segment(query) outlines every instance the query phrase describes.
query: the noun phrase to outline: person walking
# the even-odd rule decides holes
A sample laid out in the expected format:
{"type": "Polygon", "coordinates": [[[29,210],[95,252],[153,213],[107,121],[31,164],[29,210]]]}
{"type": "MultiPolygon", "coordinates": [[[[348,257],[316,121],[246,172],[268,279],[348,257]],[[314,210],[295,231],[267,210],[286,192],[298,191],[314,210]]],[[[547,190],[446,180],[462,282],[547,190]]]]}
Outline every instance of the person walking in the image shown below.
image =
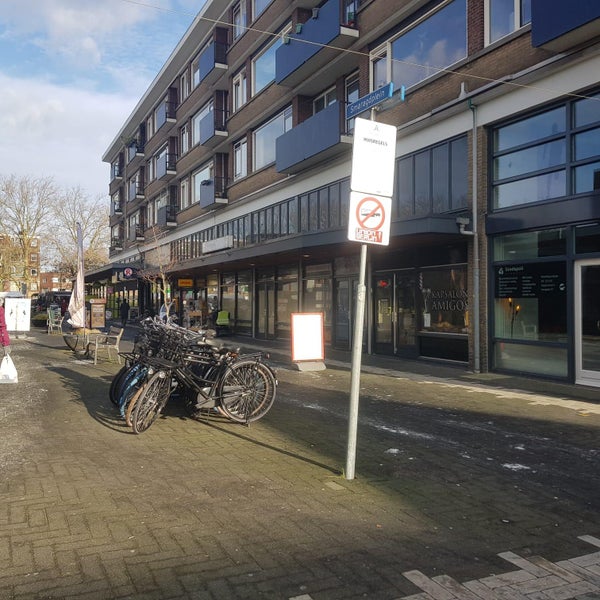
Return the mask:
{"type": "Polygon", "coordinates": [[[5,355],[10,354],[10,339],[8,334],[5,317],[4,299],[0,299],[0,344],[2,347],[5,355]]]}
{"type": "Polygon", "coordinates": [[[129,303],[128,303],[126,298],[124,298],[122,303],[120,306],[120,312],[122,327],[125,328],[128,319],[130,307],[129,303]]]}

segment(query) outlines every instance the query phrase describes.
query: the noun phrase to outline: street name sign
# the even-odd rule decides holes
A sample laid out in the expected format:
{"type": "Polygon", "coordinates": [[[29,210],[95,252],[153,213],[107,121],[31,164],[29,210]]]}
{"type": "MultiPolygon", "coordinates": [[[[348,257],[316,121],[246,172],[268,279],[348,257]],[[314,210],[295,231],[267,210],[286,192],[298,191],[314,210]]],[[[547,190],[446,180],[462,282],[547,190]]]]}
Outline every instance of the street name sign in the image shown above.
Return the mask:
{"type": "Polygon", "coordinates": [[[350,119],[372,108],[387,99],[391,98],[393,94],[393,82],[389,82],[389,83],[360,98],[346,107],[346,119],[350,119]]]}

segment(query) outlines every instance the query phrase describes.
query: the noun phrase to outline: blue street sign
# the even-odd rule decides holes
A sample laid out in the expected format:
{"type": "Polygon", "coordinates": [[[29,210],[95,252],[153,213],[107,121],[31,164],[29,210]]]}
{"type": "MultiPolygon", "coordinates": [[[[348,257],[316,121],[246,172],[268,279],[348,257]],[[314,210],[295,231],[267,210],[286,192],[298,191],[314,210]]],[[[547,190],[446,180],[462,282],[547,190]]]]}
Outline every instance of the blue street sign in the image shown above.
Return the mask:
{"type": "Polygon", "coordinates": [[[360,98],[356,101],[346,107],[346,120],[355,117],[363,112],[372,108],[387,99],[391,98],[393,93],[393,82],[389,82],[388,84],[360,98]]]}

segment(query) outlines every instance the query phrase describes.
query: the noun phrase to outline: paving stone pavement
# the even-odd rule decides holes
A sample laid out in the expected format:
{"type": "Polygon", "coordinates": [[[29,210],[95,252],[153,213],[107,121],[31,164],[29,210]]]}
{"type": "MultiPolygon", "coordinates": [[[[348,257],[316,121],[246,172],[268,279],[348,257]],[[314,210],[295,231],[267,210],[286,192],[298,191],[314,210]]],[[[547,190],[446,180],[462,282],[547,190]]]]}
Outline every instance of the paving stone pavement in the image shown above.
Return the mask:
{"type": "Polygon", "coordinates": [[[359,598],[402,600],[459,599],[600,600],[599,448],[600,406],[563,386],[557,394],[487,387],[463,374],[451,380],[446,369],[433,367],[430,374],[394,373],[381,359],[362,381],[356,480],[344,479],[348,370],[332,367],[317,373],[298,373],[277,356],[279,385],[277,403],[265,418],[244,428],[216,417],[200,422],[189,419],[175,400],[168,404],[161,419],[142,435],[135,436],[117,416],[106,394],[118,364],[76,359],[59,337],[33,332],[13,341],[13,357],[19,371],[19,384],[0,386],[0,600],[65,598],[353,600],[359,598]]]}

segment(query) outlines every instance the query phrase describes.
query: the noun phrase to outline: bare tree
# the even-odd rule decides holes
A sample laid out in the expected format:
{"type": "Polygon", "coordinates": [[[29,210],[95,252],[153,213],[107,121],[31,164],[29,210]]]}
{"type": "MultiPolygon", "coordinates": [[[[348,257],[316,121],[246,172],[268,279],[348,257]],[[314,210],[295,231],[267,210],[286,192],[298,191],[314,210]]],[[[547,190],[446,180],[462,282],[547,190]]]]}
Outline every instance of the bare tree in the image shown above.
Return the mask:
{"type": "Polygon", "coordinates": [[[170,257],[170,248],[169,244],[161,243],[164,237],[164,233],[159,230],[156,226],[150,227],[151,235],[151,247],[143,253],[142,267],[138,270],[138,278],[150,282],[154,297],[157,293],[161,297],[166,309],[166,314],[169,315],[173,304],[173,299],[171,295],[172,285],[172,279],[169,273],[174,267],[177,262],[170,257]]]}
{"type": "MultiPolygon", "coordinates": [[[[33,247],[37,253],[40,249],[37,244],[37,238],[44,238],[50,227],[50,222],[49,218],[56,203],[57,195],[56,186],[51,178],[36,178],[29,176],[19,177],[13,175],[0,178],[0,233],[12,238],[20,252],[20,256],[11,256],[12,266],[10,270],[14,273],[18,265],[27,265],[29,253],[33,247]]],[[[24,267],[19,274],[19,280],[29,287],[34,279],[29,270],[24,267]]],[[[8,265],[3,264],[3,272],[8,265]]]]}
{"type": "Polygon", "coordinates": [[[53,219],[54,227],[47,237],[47,243],[54,258],[55,267],[62,272],[75,275],[77,268],[77,224],[80,223],[84,242],[85,264],[86,269],[98,267],[106,263],[108,258],[109,234],[109,223],[108,204],[104,197],[91,198],[78,186],[59,193],[59,198],[56,206],[53,211],[53,219]]]}

